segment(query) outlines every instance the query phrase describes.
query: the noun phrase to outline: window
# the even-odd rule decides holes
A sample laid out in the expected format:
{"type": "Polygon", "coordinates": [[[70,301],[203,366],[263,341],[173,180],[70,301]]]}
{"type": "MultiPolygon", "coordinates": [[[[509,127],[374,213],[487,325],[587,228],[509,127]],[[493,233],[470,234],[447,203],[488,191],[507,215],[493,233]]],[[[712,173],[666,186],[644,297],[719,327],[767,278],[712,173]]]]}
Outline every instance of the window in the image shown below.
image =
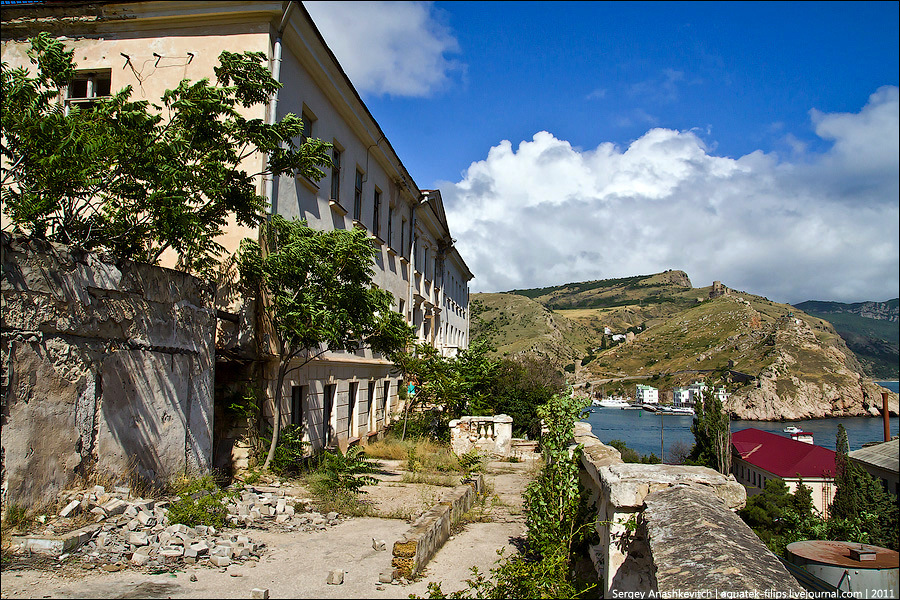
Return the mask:
{"type": "Polygon", "coordinates": [[[389,416],[388,412],[390,408],[390,387],[391,383],[390,380],[385,380],[383,386],[382,411],[384,423],[386,426],[389,422],[389,416]]]}
{"type": "Polygon", "coordinates": [[[369,422],[369,427],[370,431],[375,431],[378,418],[376,410],[375,400],[376,384],[375,380],[370,380],[368,383],[368,400],[369,422]]]}
{"type": "Polygon", "coordinates": [[[356,423],[356,410],[358,395],[359,382],[350,382],[348,416],[348,437],[355,437],[357,432],[356,423]]]}
{"type": "Polygon", "coordinates": [[[392,247],[393,229],[393,218],[394,208],[390,205],[388,211],[387,234],[387,242],[389,247],[392,247]]]}
{"type": "Polygon", "coordinates": [[[381,192],[377,188],[374,192],[374,199],[373,222],[373,233],[376,237],[380,237],[380,216],[381,196],[381,192]]]}
{"type": "Polygon", "coordinates": [[[363,180],[364,174],[358,170],[356,172],[354,198],[354,206],[353,219],[357,221],[361,220],[362,201],[363,193],[363,180]]]}
{"type": "Polygon", "coordinates": [[[406,257],[406,236],[407,220],[403,217],[401,224],[401,229],[400,252],[401,256],[406,257]]]}
{"type": "Polygon", "coordinates": [[[331,200],[340,203],[340,182],[341,160],[342,152],[335,146],[333,149],[331,176],[331,200]]]}
{"type": "Polygon", "coordinates": [[[333,431],[331,422],[332,418],[334,402],[336,390],[336,384],[329,384],[325,386],[324,397],[321,439],[324,446],[330,446],[332,441],[332,433],[333,431]]]}
{"type": "Polygon", "coordinates": [[[302,426],[304,417],[306,393],[306,386],[292,386],[291,407],[291,424],[297,426],[302,426]]]}
{"type": "Polygon", "coordinates": [[[405,317],[405,300],[400,298],[399,303],[398,312],[405,317]]]}
{"type": "Polygon", "coordinates": [[[301,115],[301,120],[303,127],[303,131],[300,137],[300,143],[301,145],[307,141],[312,136],[313,130],[313,123],[315,119],[309,115],[306,111],[303,111],[301,115]]]}
{"type": "Polygon", "coordinates": [[[67,106],[77,105],[81,108],[90,108],[96,100],[111,96],[111,70],[98,71],[77,73],[68,85],[66,101],[67,106]]]}

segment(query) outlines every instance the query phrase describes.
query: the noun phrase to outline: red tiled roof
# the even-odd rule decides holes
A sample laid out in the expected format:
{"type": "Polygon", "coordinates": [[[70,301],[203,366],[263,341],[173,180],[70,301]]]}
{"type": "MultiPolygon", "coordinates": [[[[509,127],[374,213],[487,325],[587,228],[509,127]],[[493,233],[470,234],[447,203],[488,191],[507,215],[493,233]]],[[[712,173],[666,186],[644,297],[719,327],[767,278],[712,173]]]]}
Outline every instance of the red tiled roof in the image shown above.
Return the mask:
{"type": "Polygon", "coordinates": [[[809,478],[834,477],[836,473],[835,460],[836,453],[832,450],[811,444],[801,442],[776,434],[751,428],[732,433],[732,445],[744,460],[781,478],[793,478],[799,476],[809,478]]]}

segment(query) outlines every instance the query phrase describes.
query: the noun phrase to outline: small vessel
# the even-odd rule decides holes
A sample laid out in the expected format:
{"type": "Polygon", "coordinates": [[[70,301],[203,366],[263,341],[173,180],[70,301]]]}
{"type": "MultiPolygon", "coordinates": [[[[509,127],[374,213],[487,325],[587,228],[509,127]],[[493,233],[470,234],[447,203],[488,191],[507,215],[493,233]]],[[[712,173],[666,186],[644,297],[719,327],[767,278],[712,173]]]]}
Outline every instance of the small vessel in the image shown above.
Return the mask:
{"type": "Polygon", "coordinates": [[[598,406],[609,408],[624,408],[630,406],[627,401],[621,398],[606,398],[597,402],[598,406]]]}
{"type": "Polygon", "coordinates": [[[695,413],[693,409],[689,407],[671,407],[666,410],[666,412],[677,415],[688,415],[693,416],[695,413]]]}
{"type": "Polygon", "coordinates": [[[784,427],[783,432],[791,434],[795,434],[802,433],[802,429],[798,427],[791,425],[791,426],[784,427]]]}

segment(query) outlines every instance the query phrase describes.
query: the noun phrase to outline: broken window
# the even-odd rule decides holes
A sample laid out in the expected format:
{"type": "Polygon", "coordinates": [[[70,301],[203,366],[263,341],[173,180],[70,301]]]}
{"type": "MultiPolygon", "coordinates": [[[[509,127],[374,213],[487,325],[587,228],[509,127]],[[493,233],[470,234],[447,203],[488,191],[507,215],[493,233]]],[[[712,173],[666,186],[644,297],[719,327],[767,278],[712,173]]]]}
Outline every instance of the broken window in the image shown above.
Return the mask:
{"type": "Polygon", "coordinates": [[[80,72],[70,81],[67,87],[66,100],[67,108],[74,105],[82,109],[91,108],[98,100],[108,98],[111,94],[111,70],[80,72]]]}

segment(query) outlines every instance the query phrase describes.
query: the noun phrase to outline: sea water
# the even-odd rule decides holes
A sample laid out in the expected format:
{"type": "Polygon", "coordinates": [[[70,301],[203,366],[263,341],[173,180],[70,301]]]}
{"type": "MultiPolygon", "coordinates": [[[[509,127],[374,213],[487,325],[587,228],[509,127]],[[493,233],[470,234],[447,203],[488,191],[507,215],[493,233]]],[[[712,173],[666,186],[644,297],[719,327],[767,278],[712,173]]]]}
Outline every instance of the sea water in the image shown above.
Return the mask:
{"type": "MultiPolygon", "coordinates": [[[[623,410],[619,408],[592,407],[593,411],[584,420],[591,425],[593,434],[605,444],[617,439],[624,441],[627,446],[643,455],[655,454],[665,459],[674,443],[679,442],[689,448],[695,441],[690,429],[693,417],[688,415],[660,415],[641,410],[623,410]]],[[[737,420],[731,423],[732,432],[754,428],[790,437],[782,430],[789,425],[794,425],[814,434],[814,444],[835,450],[838,425],[843,424],[847,432],[850,450],[860,449],[867,442],[883,441],[883,420],[879,417],[854,417],[848,418],[813,419],[794,422],[737,420]]],[[[896,436],[900,431],[900,419],[893,417],[890,421],[891,436],[896,436]]],[[[876,382],[896,392],[898,388],[898,382],[876,382]]]]}

